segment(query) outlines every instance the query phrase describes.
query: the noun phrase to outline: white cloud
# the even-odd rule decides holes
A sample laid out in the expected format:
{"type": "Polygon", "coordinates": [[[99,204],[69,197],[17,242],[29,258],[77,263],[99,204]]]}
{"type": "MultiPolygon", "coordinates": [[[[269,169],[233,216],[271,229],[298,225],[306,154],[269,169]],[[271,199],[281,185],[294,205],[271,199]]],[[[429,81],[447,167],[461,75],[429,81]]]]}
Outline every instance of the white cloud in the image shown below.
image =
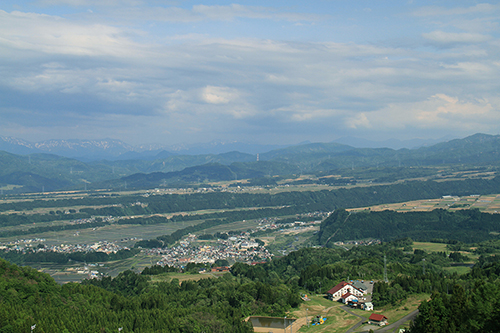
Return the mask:
{"type": "Polygon", "coordinates": [[[203,88],[201,94],[201,99],[207,103],[214,104],[226,104],[236,100],[239,96],[237,89],[233,89],[226,87],[208,86],[203,88]]]}
{"type": "Polygon", "coordinates": [[[247,6],[236,4],[232,4],[228,6],[214,5],[216,6],[198,5],[193,6],[193,12],[213,20],[232,20],[238,17],[246,18],[259,19],[284,20],[293,22],[302,21],[317,21],[325,19],[327,15],[319,15],[299,13],[287,12],[277,8],[267,7],[247,6]]]}
{"type": "Polygon", "coordinates": [[[26,13],[15,11],[10,13],[0,10],[0,46],[12,49],[41,52],[49,54],[59,54],[83,56],[109,55],[114,56],[134,55],[140,50],[140,46],[125,37],[123,32],[118,28],[101,24],[83,24],[70,21],[57,16],[32,13],[26,13]]]}
{"type": "Polygon", "coordinates": [[[146,3],[145,1],[139,0],[38,0],[38,4],[46,6],[57,6],[61,5],[76,6],[86,6],[84,7],[93,6],[135,6],[146,3]]]}
{"type": "Polygon", "coordinates": [[[409,128],[416,129],[432,129],[445,131],[451,129],[458,131],[487,131],[495,129],[500,119],[500,113],[497,111],[500,105],[495,105],[490,101],[486,99],[463,100],[444,94],[440,93],[432,96],[424,101],[412,103],[393,103],[382,109],[365,114],[372,127],[384,130],[409,128]]]}
{"type": "Polygon", "coordinates": [[[468,43],[479,43],[487,41],[492,39],[492,37],[486,35],[475,33],[449,33],[441,31],[434,31],[430,33],[426,33],[422,34],[423,37],[430,40],[434,42],[445,44],[468,43]]]}
{"type": "Polygon", "coordinates": [[[500,10],[500,5],[494,4],[482,3],[474,6],[468,7],[458,7],[448,8],[435,6],[423,7],[416,10],[413,14],[417,16],[432,17],[441,16],[456,15],[479,14],[477,13],[487,14],[491,14],[500,10]]]}
{"type": "Polygon", "coordinates": [[[350,118],[347,118],[345,122],[347,126],[353,129],[366,128],[371,128],[372,126],[367,116],[364,112],[360,113],[355,116],[350,118]]]}

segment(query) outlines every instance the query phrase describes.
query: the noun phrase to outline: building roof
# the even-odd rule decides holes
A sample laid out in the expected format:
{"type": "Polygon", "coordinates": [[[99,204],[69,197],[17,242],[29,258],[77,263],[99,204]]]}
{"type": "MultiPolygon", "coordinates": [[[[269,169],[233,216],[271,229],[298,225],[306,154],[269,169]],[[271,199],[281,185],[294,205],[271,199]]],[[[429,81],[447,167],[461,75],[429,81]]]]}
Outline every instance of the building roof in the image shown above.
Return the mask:
{"type": "Polygon", "coordinates": [[[341,298],[346,299],[350,296],[352,296],[357,298],[358,297],[354,295],[349,292],[341,296],[341,298]]]}
{"type": "Polygon", "coordinates": [[[356,280],[352,282],[351,281],[351,285],[356,288],[360,290],[365,291],[367,290],[367,286],[365,284],[358,280],[356,280]]]}
{"type": "Polygon", "coordinates": [[[350,284],[346,283],[348,282],[343,281],[341,282],[331,289],[332,290],[327,291],[327,294],[334,294],[338,291],[342,289],[344,287],[350,284]]]}
{"type": "Polygon", "coordinates": [[[378,321],[380,322],[381,321],[389,319],[385,316],[380,314],[372,313],[369,318],[369,320],[378,321]]]}

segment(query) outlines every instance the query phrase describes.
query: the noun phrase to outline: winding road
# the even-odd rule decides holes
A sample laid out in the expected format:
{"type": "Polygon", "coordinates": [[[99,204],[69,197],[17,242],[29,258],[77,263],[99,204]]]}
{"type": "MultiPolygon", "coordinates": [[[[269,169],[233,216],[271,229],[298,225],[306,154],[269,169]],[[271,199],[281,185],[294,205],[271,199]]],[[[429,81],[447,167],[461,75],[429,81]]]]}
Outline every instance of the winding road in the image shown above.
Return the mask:
{"type": "MultiPolygon", "coordinates": [[[[371,325],[370,327],[373,331],[382,332],[392,332],[396,333],[399,331],[399,327],[409,320],[414,320],[417,316],[419,312],[417,309],[397,321],[389,325],[380,328],[376,326],[371,325]]],[[[351,333],[356,331],[363,323],[367,321],[366,318],[356,314],[350,310],[349,306],[342,306],[341,308],[345,311],[361,319],[361,320],[345,332],[347,333],[351,333]]]]}

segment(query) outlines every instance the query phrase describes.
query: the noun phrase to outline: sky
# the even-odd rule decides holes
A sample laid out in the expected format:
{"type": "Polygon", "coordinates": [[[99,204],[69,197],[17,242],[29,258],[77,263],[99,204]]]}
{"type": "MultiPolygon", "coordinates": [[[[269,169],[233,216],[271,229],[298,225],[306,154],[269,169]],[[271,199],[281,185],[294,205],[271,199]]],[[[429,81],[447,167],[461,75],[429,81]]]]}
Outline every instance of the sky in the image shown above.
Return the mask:
{"type": "Polygon", "coordinates": [[[467,1],[395,0],[228,1],[92,0],[1,0],[0,5],[0,135],[35,141],[54,139],[119,139],[130,144],[159,143],[167,145],[216,141],[267,144],[295,144],[301,142],[328,142],[347,136],[372,140],[455,137],[464,137],[475,133],[500,134],[500,4],[496,2],[467,1]]]}

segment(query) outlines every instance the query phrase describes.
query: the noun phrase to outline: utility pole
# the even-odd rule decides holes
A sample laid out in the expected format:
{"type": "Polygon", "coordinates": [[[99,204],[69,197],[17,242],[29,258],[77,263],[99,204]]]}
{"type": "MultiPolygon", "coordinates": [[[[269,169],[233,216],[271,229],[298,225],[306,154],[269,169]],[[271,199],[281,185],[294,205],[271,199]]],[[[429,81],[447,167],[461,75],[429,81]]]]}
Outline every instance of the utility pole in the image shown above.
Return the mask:
{"type": "Polygon", "coordinates": [[[388,281],[387,272],[387,263],[386,256],[384,253],[384,282],[386,283],[390,282],[388,281]]]}

